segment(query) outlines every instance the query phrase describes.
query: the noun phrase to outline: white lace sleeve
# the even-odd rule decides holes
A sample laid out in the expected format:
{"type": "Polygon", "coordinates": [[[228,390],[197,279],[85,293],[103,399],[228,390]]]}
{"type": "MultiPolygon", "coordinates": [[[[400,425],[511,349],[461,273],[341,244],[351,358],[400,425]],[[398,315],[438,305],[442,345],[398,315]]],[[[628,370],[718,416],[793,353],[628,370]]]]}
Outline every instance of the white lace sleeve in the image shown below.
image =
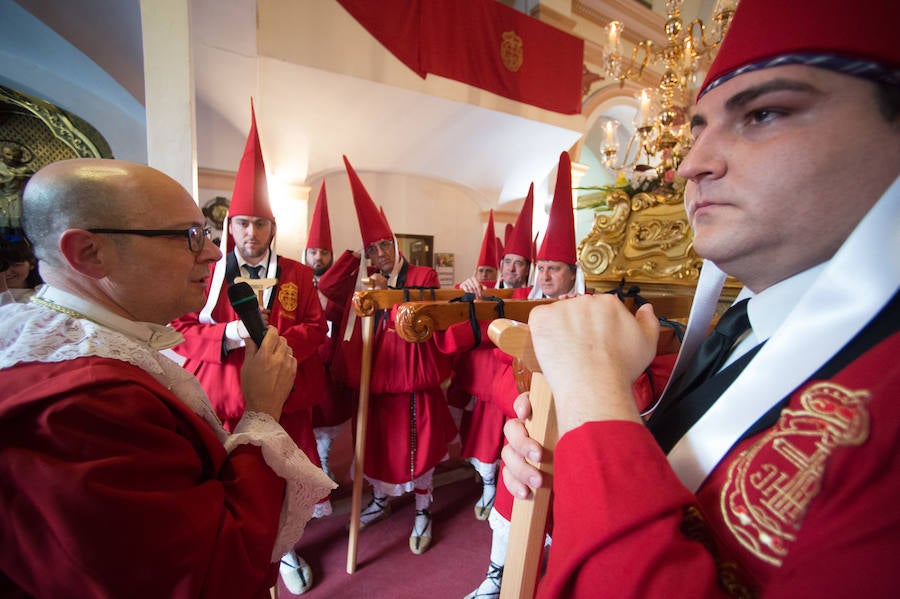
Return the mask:
{"type": "Polygon", "coordinates": [[[261,447],[264,460],[275,473],[286,480],[285,496],[283,501],[278,534],[275,542],[271,559],[276,562],[295,545],[301,537],[306,525],[313,513],[314,505],[337,486],[321,469],[315,466],[274,419],[270,415],[258,412],[246,411],[233,432],[225,442],[226,451],[230,453],[239,445],[250,444],[261,447]]]}

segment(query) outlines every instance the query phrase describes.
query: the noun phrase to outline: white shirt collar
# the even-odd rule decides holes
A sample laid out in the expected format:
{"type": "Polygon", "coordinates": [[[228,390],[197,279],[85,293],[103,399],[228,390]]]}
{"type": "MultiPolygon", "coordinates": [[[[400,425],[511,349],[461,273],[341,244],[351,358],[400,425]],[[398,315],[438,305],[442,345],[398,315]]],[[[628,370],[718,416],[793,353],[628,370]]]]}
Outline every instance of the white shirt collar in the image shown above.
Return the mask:
{"type": "Polygon", "coordinates": [[[744,287],[736,298],[735,303],[749,297],[747,308],[752,330],[735,348],[723,368],[757,345],[769,339],[774,332],[782,325],[799,300],[813,284],[828,262],[826,262],[806,270],[767,288],[757,294],[744,287]]]}
{"type": "Polygon", "coordinates": [[[96,323],[146,344],[153,349],[158,350],[170,348],[184,341],[183,336],[168,325],[130,320],[116,314],[109,310],[91,302],[49,285],[44,285],[34,296],[39,299],[76,312],[96,323]]]}
{"type": "MultiPolygon", "coordinates": [[[[243,268],[247,266],[251,266],[248,262],[243,258],[239,252],[235,248],[234,253],[237,260],[237,263],[240,268],[243,268]]],[[[263,257],[257,264],[252,266],[259,266],[260,265],[265,266],[268,264],[269,256],[270,252],[267,251],[263,257]]]]}

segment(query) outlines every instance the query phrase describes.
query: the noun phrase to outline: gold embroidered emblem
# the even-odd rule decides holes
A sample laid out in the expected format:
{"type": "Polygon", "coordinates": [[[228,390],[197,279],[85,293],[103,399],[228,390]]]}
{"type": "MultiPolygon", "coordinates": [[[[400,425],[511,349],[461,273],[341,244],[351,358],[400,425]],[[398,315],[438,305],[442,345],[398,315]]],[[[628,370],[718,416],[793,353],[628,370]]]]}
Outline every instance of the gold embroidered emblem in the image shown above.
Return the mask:
{"type": "Polygon", "coordinates": [[[505,68],[514,73],[520,69],[524,61],[523,44],[522,38],[512,31],[502,33],[502,39],[500,47],[500,54],[501,60],[505,68]]]}
{"type": "Polygon", "coordinates": [[[773,565],[780,566],[798,532],[810,501],[818,494],[828,458],[838,446],[861,445],[868,437],[870,429],[869,414],[866,408],[870,395],[867,391],[853,391],[828,381],[811,385],[800,397],[800,410],[785,409],[775,427],[736,459],[729,467],[727,481],[720,495],[720,505],[725,523],[742,545],[758,558],[773,565]]]}
{"type": "Polygon", "coordinates": [[[299,289],[295,283],[289,282],[280,286],[277,297],[283,308],[287,312],[296,312],[298,305],[299,289]]]}

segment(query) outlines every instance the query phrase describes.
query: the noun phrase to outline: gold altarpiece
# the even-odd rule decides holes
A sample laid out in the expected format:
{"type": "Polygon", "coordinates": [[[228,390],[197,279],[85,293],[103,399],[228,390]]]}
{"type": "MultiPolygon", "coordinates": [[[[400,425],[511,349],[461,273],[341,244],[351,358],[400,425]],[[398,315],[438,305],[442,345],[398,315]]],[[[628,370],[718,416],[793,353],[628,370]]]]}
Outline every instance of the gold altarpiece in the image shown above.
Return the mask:
{"type": "MultiPolygon", "coordinates": [[[[626,291],[632,285],[638,286],[641,295],[651,301],[655,298],[667,298],[688,311],[703,261],[693,249],[693,237],[683,205],[683,191],[677,187],[661,186],[651,191],[632,192],[629,188],[612,188],[580,196],[578,202],[579,206],[590,206],[605,203],[607,210],[596,212],[591,230],[578,246],[577,255],[585,274],[587,286],[601,292],[617,287],[624,279],[626,291]]],[[[720,299],[720,312],[725,310],[740,289],[740,283],[729,277],[720,299]]],[[[673,318],[686,318],[686,314],[664,315],[673,318]]]]}

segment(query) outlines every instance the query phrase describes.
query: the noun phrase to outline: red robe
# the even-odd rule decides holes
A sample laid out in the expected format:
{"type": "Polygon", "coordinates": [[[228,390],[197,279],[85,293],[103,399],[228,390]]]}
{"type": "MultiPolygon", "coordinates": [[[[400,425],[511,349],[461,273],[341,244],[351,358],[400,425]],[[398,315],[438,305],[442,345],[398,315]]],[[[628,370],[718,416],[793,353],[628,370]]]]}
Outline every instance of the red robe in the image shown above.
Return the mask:
{"type": "MultiPolygon", "coordinates": [[[[326,342],[327,326],[314,284],[312,269],[296,261],[278,256],[278,284],[271,294],[269,324],[275,327],[288,342],[298,363],[295,385],[284,406],[280,423],[313,463],[321,466],[312,429],[312,406],[320,402],[325,392],[325,373],[319,353],[320,346],[326,342]]],[[[171,324],[185,336],[185,342],[173,349],[186,358],[184,368],[196,376],[207,393],[213,406],[226,429],[231,431],[244,412],[244,401],[240,385],[240,369],[244,359],[244,348],[238,348],[225,354],[222,349],[226,324],[238,318],[227,297],[227,288],[238,274],[236,259],[231,253],[226,270],[226,281],[220,290],[218,301],[210,316],[218,324],[201,324],[197,313],[187,314],[171,324]]]]}
{"type": "Polygon", "coordinates": [[[495,396],[495,392],[502,389],[496,382],[510,373],[509,363],[498,358],[494,344],[489,339],[487,330],[490,321],[483,321],[479,323],[480,333],[480,343],[474,348],[476,338],[470,322],[457,323],[442,331],[435,331],[435,340],[441,351],[451,354],[453,359],[453,378],[447,392],[449,404],[463,409],[474,395],[476,400],[472,410],[464,410],[460,430],[461,442],[460,455],[464,458],[474,458],[487,465],[498,461],[503,443],[503,426],[507,418],[501,407],[515,397],[495,396]]]}
{"type": "Polygon", "coordinates": [[[244,444],[228,455],[211,427],[145,371],[128,363],[105,358],[82,358],[56,363],[28,363],[0,370],[0,431],[0,597],[90,597],[247,599],[268,597],[277,572],[270,559],[278,525],[285,484],[265,463],[258,447],[244,444]]]}
{"type": "MultiPolygon", "coordinates": [[[[367,478],[401,486],[429,471],[445,458],[449,444],[457,433],[441,384],[450,374],[448,358],[435,348],[433,342],[410,343],[401,339],[395,332],[391,315],[381,313],[377,318],[374,343],[364,467],[367,478]]],[[[361,357],[361,319],[357,318],[351,339],[342,341],[351,308],[348,304],[339,333],[341,337],[340,355],[336,356],[334,373],[342,382],[355,389],[359,389],[359,368],[361,357]]],[[[408,264],[405,259],[396,286],[440,287],[437,272],[430,268],[408,264]]],[[[323,276],[356,279],[359,262],[349,250],[343,254],[323,276]]]]}
{"type": "Polygon", "coordinates": [[[340,278],[326,276],[327,271],[318,279],[317,290],[327,298],[324,310],[325,318],[329,322],[331,333],[325,343],[320,346],[320,356],[325,367],[326,375],[325,392],[321,403],[313,407],[313,427],[329,427],[341,424],[350,419],[356,411],[357,393],[338,380],[332,372],[332,363],[340,345],[342,331],[340,327],[344,312],[351,300],[355,285],[355,278],[348,277],[340,278]]]}
{"type": "Polygon", "coordinates": [[[539,597],[673,597],[718,597],[741,592],[773,598],[818,597],[886,597],[895,595],[900,584],[896,563],[900,550],[900,460],[900,406],[898,402],[900,337],[895,316],[886,338],[840,367],[833,375],[807,381],[791,395],[775,425],[737,443],[712,472],[695,496],[680,483],[648,431],[638,424],[622,422],[588,423],[562,437],[555,452],[555,523],[548,571],[539,588],[539,597]]]}

